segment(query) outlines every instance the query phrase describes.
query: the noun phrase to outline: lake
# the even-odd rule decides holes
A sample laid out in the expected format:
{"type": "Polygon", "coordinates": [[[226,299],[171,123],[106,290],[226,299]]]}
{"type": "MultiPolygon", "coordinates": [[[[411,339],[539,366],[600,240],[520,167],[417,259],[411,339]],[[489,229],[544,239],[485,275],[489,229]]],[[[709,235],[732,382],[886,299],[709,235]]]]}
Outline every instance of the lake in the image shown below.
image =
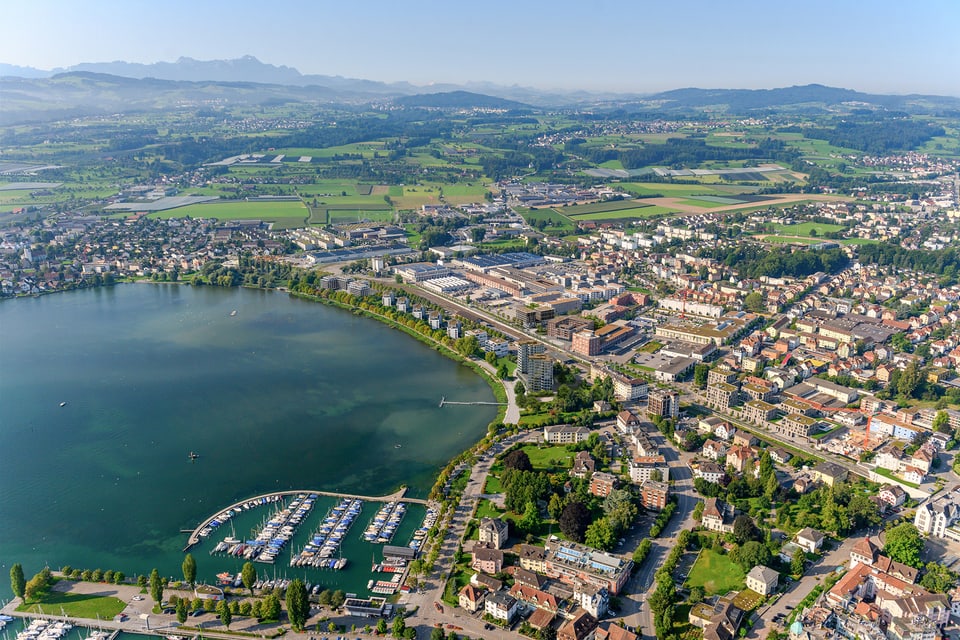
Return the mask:
{"type": "MultiPolygon", "coordinates": [[[[426,497],[437,473],[448,460],[481,437],[496,411],[492,406],[437,407],[441,396],[462,401],[492,401],[492,391],[478,375],[403,333],[344,310],[293,298],[279,292],[171,285],[131,284],[2,302],[0,308],[0,575],[6,576],[12,563],[21,562],[28,577],[45,565],[122,570],[130,576],[159,568],[162,574],[179,577],[186,535],[180,533],[237,500],[274,490],[313,489],[381,496],[406,483],[411,497],[426,497]]],[[[359,555],[343,575],[324,571],[325,580],[362,593],[376,548],[358,540],[377,504],[367,504],[343,551],[359,555]]],[[[194,549],[200,578],[211,582],[218,571],[239,569],[240,561],[208,556],[210,541],[194,549]]],[[[236,524],[238,537],[246,536],[268,512],[257,510],[236,524]]],[[[409,535],[424,511],[412,509],[400,534],[409,535]]],[[[313,520],[304,524],[292,546],[297,552],[313,520]]],[[[285,555],[274,571],[292,577],[285,555]]],[[[0,580],[0,598],[9,596],[9,582],[0,580]]],[[[312,516],[320,519],[329,504],[323,501],[312,516]]]]}

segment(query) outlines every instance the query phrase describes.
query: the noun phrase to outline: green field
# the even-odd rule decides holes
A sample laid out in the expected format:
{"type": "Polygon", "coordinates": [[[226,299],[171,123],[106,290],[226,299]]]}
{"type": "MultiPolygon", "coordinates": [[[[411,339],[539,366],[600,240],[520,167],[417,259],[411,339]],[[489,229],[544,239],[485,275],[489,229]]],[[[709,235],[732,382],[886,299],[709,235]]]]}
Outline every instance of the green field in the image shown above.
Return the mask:
{"type": "Polygon", "coordinates": [[[540,448],[538,445],[527,445],[521,449],[527,453],[532,465],[535,470],[569,469],[572,465],[575,454],[567,450],[565,446],[553,446],[540,448]]]}
{"type": "Polygon", "coordinates": [[[118,598],[110,596],[100,596],[92,594],[77,594],[54,591],[43,598],[42,602],[35,604],[21,604],[16,611],[41,614],[62,613],[66,616],[94,620],[93,619],[109,620],[124,610],[127,603],[118,598]]]}
{"type": "Polygon", "coordinates": [[[825,233],[842,231],[846,229],[843,225],[824,223],[805,222],[803,223],[789,225],[775,224],[771,226],[778,232],[787,235],[802,237],[822,237],[825,233]],[[815,231],[815,236],[811,236],[811,231],[815,231]]]}
{"type": "Polygon", "coordinates": [[[226,202],[201,203],[151,214],[151,217],[164,219],[179,218],[188,216],[198,218],[215,218],[221,221],[226,220],[261,220],[275,223],[276,228],[293,228],[303,226],[309,214],[308,209],[300,202],[287,201],[275,202],[261,202],[234,201],[226,202]]]}
{"type": "Polygon", "coordinates": [[[685,184],[661,183],[624,182],[619,183],[619,187],[628,192],[640,196],[661,195],[665,197],[685,197],[701,195],[727,196],[744,193],[753,193],[756,189],[744,186],[724,185],[685,184]]]}
{"type": "Polygon", "coordinates": [[[697,561],[692,568],[685,583],[688,587],[697,586],[703,587],[706,595],[725,594],[732,590],[740,589],[744,587],[745,574],[740,566],[731,561],[728,556],[719,554],[709,549],[703,549],[697,561]]]}
{"type": "Polygon", "coordinates": [[[571,217],[575,217],[586,214],[591,214],[603,212],[612,212],[621,210],[641,208],[646,206],[650,206],[634,200],[613,200],[580,205],[567,206],[555,209],[565,215],[571,217]]]}
{"type": "Polygon", "coordinates": [[[646,219],[655,218],[675,211],[667,207],[649,205],[638,208],[633,208],[614,211],[580,215],[575,218],[578,222],[587,220],[592,221],[627,219],[646,219]]]}
{"type": "Polygon", "coordinates": [[[576,228],[575,224],[568,218],[556,210],[552,209],[545,209],[529,210],[517,208],[518,213],[529,223],[543,220],[547,221],[548,226],[543,229],[543,232],[550,235],[565,235],[574,232],[576,228]]]}

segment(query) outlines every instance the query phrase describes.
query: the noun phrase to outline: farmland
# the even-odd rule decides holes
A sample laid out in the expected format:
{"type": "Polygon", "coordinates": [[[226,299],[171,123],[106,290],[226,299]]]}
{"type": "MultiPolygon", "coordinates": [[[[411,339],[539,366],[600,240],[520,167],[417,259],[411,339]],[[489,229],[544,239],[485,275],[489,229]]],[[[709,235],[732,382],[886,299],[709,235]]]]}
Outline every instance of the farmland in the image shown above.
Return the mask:
{"type": "Polygon", "coordinates": [[[233,202],[224,202],[204,203],[155,213],[150,216],[163,219],[176,218],[187,216],[199,218],[214,218],[220,220],[261,220],[275,223],[275,228],[287,228],[303,226],[308,216],[308,211],[303,203],[290,201],[272,202],[258,202],[237,201],[233,202]]]}

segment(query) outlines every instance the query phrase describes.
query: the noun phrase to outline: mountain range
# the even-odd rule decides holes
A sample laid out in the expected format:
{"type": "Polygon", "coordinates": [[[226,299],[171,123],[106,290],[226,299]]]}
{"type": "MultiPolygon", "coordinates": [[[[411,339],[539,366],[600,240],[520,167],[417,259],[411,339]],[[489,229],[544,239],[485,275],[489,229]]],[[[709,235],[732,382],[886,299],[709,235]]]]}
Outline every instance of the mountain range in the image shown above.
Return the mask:
{"type": "Polygon", "coordinates": [[[776,108],[814,112],[853,110],[859,108],[931,113],[960,111],[960,98],[919,95],[877,95],[819,85],[811,85],[762,90],[685,88],[648,95],[621,93],[562,92],[488,83],[444,84],[419,86],[404,82],[389,83],[338,76],[302,74],[294,68],[263,63],[251,55],[235,59],[203,61],[187,58],[150,64],[122,62],[88,63],[47,71],[0,63],[0,124],[58,119],[71,116],[157,109],[203,103],[271,104],[303,101],[356,104],[392,101],[398,106],[413,108],[588,108],[595,110],[634,112],[694,112],[705,111],[738,114],[755,114],[776,108]]]}

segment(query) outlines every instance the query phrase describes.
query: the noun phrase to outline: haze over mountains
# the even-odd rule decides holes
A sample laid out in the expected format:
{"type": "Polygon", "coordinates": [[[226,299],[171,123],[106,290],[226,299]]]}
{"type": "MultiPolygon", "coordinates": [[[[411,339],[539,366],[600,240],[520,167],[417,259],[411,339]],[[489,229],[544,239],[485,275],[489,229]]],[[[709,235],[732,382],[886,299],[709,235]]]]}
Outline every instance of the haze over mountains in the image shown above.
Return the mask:
{"type": "Polygon", "coordinates": [[[685,88],[649,95],[630,93],[553,92],[524,87],[477,83],[418,86],[405,82],[392,83],[324,75],[304,75],[294,68],[263,63],[251,55],[236,59],[203,61],[187,58],[150,64],[122,62],[86,63],[49,71],[0,63],[0,124],[58,119],[71,116],[159,109],[217,100],[229,104],[271,104],[302,101],[355,104],[392,101],[407,108],[486,108],[510,110],[581,107],[632,112],[694,112],[705,109],[720,113],[755,114],[772,109],[817,112],[866,108],[925,113],[960,110],[960,98],[917,95],[877,95],[817,85],[758,90],[685,88]]]}

